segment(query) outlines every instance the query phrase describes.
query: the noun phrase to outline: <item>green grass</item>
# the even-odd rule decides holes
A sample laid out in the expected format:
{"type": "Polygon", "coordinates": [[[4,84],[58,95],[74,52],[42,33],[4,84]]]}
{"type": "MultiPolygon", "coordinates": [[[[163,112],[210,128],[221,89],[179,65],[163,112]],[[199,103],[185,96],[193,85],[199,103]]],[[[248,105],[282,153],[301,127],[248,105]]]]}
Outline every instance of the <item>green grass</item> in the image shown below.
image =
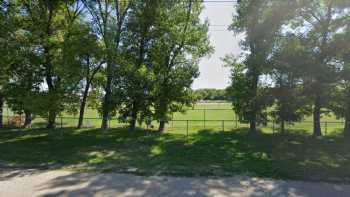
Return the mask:
{"type": "MultiPolygon", "coordinates": [[[[172,133],[183,134],[187,133],[187,124],[186,120],[194,120],[189,122],[189,126],[188,133],[195,133],[202,129],[224,130],[228,130],[236,128],[245,128],[249,126],[244,123],[237,123],[237,127],[235,121],[236,117],[233,111],[230,103],[197,103],[193,108],[189,108],[185,113],[174,113],[173,119],[178,121],[170,122],[168,123],[167,128],[168,132],[172,133]],[[221,120],[226,120],[223,124],[221,120]],[[201,120],[208,120],[205,122],[201,120]]],[[[343,123],[333,115],[329,115],[324,115],[321,120],[323,133],[327,135],[334,133],[338,133],[343,127],[343,123]],[[324,123],[327,121],[327,125],[324,123]]],[[[98,128],[101,123],[101,119],[96,111],[97,110],[87,109],[85,115],[84,126],[98,128]]],[[[61,121],[63,127],[73,127],[77,125],[78,117],[70,114],[63,114],[64,118],[58,118],[56,122],[58,127],[61,127],[61,121]]],[[[303,129],[312,134],[312,117],[306,117],[304,121],[290,125],[286,125],[288,129],[303,129]]],[[[44,119],[37,117],[33,122],[33,127],[45,127],[46,123],[44,119]]],[[[110,122],[110,127],[115,128],[125,127],[127,124],[118,122],[115,117],[110,122]]],[[[259,126],[260,129],[266,131],[272,131],[273,126],[271,121],[268,126],[259,126]]],[[[154,121],[152,126],[157,127],[158,123],[154,121]]],[[[146,128],[145,124],[138,127],[146,128]]],[[[278,125],[274,125],[277,131],[278,125]]],[[[6,123],[7,119],[5,118],[4,122],[6,123]]],[[[7,112],[5,109],[5,116],[7,112]]]]}
{"type": "Polygon", "coordinates": [[[34,129],[21,131],[11,130],[2,130],[0,134],[0,164],[24,167],[37,167],[42,166],[87,171],[110,172],[129,172],[131,168],[136,168],[136,174],[147,175],[206,176],[230,176],[240,174],[265,177],[314,181],[350,182],[350,144],[348,140],[336,135],[319,138],[312,138],[302,130],[293,130],[287,135],[264,133],[257,136],[248,135],[246,129],[239,129],[227,131],[200,130],[188,136],[184,135],[169,133],[161,135],[155,132],[149,132],[142,130],[131,132],[125,129],[111,129],[106,132],[96,129],[87,129],[79,130],[71,129],[43,130],[34,129]]]}

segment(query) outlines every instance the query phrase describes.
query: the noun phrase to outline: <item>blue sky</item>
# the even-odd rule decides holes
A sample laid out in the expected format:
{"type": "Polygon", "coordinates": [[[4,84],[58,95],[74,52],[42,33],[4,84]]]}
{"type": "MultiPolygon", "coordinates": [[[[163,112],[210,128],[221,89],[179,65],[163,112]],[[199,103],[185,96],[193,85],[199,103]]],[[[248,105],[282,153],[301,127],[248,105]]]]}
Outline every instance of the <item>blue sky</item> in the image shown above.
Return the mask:
{"type": "Polygon", "coordinates": [[[211,26],[209,31],[211,43],[214,48],[215,48],[215,52],[209,57],[203,58],[200,63],[200,77],[195,80],[193,86],[194,89],[203,88],[225,88],[229,83],[229,75],[230,73],[228,68],[224,68],[221,59],[227,54],[231,53],[235,55],[239,55],[240,51],[239,44],[240,36],[235,36],[234,33],[227,30],[227,26],[231,24],[232,20],[232,16],[234,11],[234,2],[205,2],[205,8],[202,14],[202,19],[208,19],[211,26]]]}

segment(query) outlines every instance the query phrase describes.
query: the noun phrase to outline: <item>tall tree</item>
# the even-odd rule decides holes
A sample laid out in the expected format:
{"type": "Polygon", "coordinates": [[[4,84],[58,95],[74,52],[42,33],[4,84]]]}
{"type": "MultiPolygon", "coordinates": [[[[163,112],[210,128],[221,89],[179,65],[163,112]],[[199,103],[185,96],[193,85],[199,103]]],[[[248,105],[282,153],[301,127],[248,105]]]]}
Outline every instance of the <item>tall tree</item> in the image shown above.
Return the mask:
{"type": "Polygon", "coordinates": [[[159,123],[159,131],[164,132],[165,124],[169,118],[169,114],[177,111],[181,111],[183,105],[189,105],[193,103],[195,97],[191,89],[192,82],[199,75],[198,68],[199,59],[211,53],[212,49],[209,43],[208,32],[208,23],[200,20],[199,16],[203,8],[200,1],[179,1],[173,4],[167,3],[166,12],[164,12],[159,23],[163,32],[161,32],[163,36],[158,39],[151,53],[154,73],[157,78],[155,85],[154,98],[155,116],[159,123]]]}
{"type": "Polygon", "coordinates": [[[28,17],[27,24],[27,30],[33,37],[33,43],[36,47],[32,49],[40,56],[40,65],[44,71],[42,77],[45,79],[45,83],[42,87],[40,94],[38,109],[40,109],[40,115],[48,120],[47,128],[53,128],[55,125],[56,116],[63,111],[67,101],[68,103],[77,87],[77,83],[79,80],[79,75],[75,75],[79,69],[79,65],[67,61],[69,54],[68,52],[70,40],[72,36],[72,30],[74,25],[79,22],[81,11],[80,3],[75,1],[64,1],[60,0],[52,1],[31,1],[21,0],[20,2],[22,6],[22,13],[28,17]]]}
{"type": "Polygon", "coordinates": [[[25,58],[22,57],[24,51],[28,49],[26,37],[26,33],[20,26],[24,23],[23,17],[19,14],[20,8],[16,1],[4,1],[6,0],[0,2],[0,54],[1,58],[0,67],[0,127],[4,126],[3,125],[3,107],[5,99],[8,95],[6,95],[6,88],[9,82],[15,80],[11,78],[11,68],[16,68],[16,64],[18,67],[25,58]]]}
{"type": "Polygon", "coordinates": [[[17,49],[15,54],[17,55],[16,61],[12,63],[9,67],[8,75],[10,80],[4,87],[4,92],[6,96],[6,100],[7,106],[11,108],[12,111],[18,114],[25,114],[24,128],[31,125],[32,117],[37,112],[37,106],[41,103],[37,103],[35,98],[37,97],[40,91],[40,86],[43,82],[42,77],[42,70],[39,65],[40,60],[37,54],[33,52],[31,42],[28,42],[29,38],[24,35],[20,35],[21,39],[16,40],[22,46],[17,49]]]}
{"type": "Polygon", "coordinates": [[[105,49],[106,73],[106,83],[104,88],[105,92],[102,107],[102,118],[101,129],[108,129],[108,120],[110,117],[112,109],[116,107],[113,106],[112,95],[113,97],[112,87],[114,76],[117,68],[118,62],[117,58],[119,53],[122,37],[122,33],[126,30],[125,23],[128,19],[127,15],[132,5],[132,0],[128,1],[122,0],[100,0],[92,1],[82,0],[85,6],[88,10],[91,16],[92,20],[92,24],[95,30],[101,38],[103,44],[105,49]]]}
{"type": "MultiPolygon", "coordinates": [[[[88,24],[84,23],[79,23],[75,25],[70,27],[70,35],[66,36],[67,40],[65,46],[66,50],[65,61],[75,65],[79,68],[79,72],[74,74],[80,79],[77,86],[77,90],[75,94],[79,95],[79,106],[73,104],[71,110],[72,112],[76,113],[78,109],[74,107],[79,108],[79,118],[77,128],[81,128],[83,124],[84,116],[88,97],[91,90],[92,83],[96,81],[96,75],[101,73],[101,71],[104,65],[103,55],[103,49],[96,34],[92,32],[88,24]],[[83,45],[80,43],[84,43],[83,45]]],[[[96,83],[96,89],[98,86],[96,83]]],[[[73,100],[72,102],[78,102],[73,100]]]]}
{"type": "Polygon", "coordinates": [[[305,36],[308,40],[304,43],[309,49],[313,53],[311,58],[307,61],[312,62],[304,69],[308,73],[307,77],[304,81],[305,85],[308,89],[310,96],[313,100],[313,135],[318,136],[322,135],[320,121],[323,107],[326,107],[329,100],[327,91],[336,81],[338,63],[334,60],[339,50],[332,47],[334,44],[334,37],[338,34],[342,33],[342,29],[348,25],[349,17],[349,2],[345,0],[315,0],[313,1],[307,1],[307,3],[300,7],[299,11],[300,17],[295,18],[299,21],[299,26],[295,26],[291,31],[299,35],[305,36]]]}
{"type": "Polygon", "coordinates": [[[271,87],[271,94],[276,101],[273,110],[271,114],[280,126],[282,132],[285,132],[285,123],[291,123],[302,120],[303,116],[311,114],[308,106],[309,102],[303,86],[303,78],[304,68],[311,62],[307,62],[310,54],[303,45],[303,38],[297,37],[293,35],[282,35],[277,41],[274,47],[273,52],[269,61],[270,62],[271,70],[269,73],[273,83],[273,87],[271,87]]]}
{"type": "MultiPolygon", "coordinates": [[[[244,110],[240,112],[236,111],[239,114],[244,115],[243,119],[249,120],[250,124],[250,130],[252,133],[256,133],[256,126],[259,112],[264,109],[259,103],[265,103],[258,100],[263,97],[259,96],[259,84],[260,76],[266,73],[268,59],[274,44],[276,37],[284,23],[293,15],[297,6],[296,1],[281,1],[267,0],[255,1],[243,0],[238,2],[237,9],[237,13],[234,17],[234,20],[231,29],[239,33],[244,33],[245,37],[242,46],[245,52],[245,58],[243,62],[246,65],[244,82],[248,87],[243,95],[239,93],[239,96],[244,96],[244,98],[240,98],[234,95],[233,98],[238,100],[233,102],[240,106],[245,106],[244,108],[236,106],[235,109],[244,110]]],[[[236,85],[241,86],[241,83],[235,83],[236,85]]]]}
{"type": "Polygon", "coordinates": [[[0,55],[2,58],[0,64],[0,128],[4,127],[3,126],[3,111],[5,99],[5,96],[3,90],[4,85],[8,82],[8,76],[7,72],[8,66],[10,63],[11,56],[9,55],[11,54],[10,49],[12,48],[10,43],[9,42],[9,38],[11,34],[12,21],[13,17],[13,10],[12,10],[9,2],[7,1],[1,1],[0,4],[0,55]]]}
{"type": "Polygon", "coordinates": [[[338,118],[345,118],[344,125],[343,135],[350,138],[350,99],[349,101],[350,95],[350,44],[348,41],[350,38],[350,22],[347,26],[342,32],[335,36],[332,48],[337,51],[337,62],[340,69],[338,79],[339,79],[338,83],[332,85],[332,90],[330,93],[330,101],[327,106],[333,111],[338,118]]]}
{"type": "Polygon", "coordinates": [[[120,110],[120,120],[128,121],[130,130],[134,130],[138,119],[141,123],[145,114],[150,114],[150,108],[152,104],[150,97],[152,89],[152,85],[154,78],[151,71],[151,65],[149,53],[158,37],[157,30],[157,22],[161,9],[159,1],[154,1],[148,0],[146,1],[136,1],[129,14],[130,19],[127,24],[128,32],[125,32],[125,38],[123,42],[122,52],[123,62],[122,71],[123,79],[121,83],[123,84],[119,90],[123,96],[121,101],[122,103],[120,110]]]}

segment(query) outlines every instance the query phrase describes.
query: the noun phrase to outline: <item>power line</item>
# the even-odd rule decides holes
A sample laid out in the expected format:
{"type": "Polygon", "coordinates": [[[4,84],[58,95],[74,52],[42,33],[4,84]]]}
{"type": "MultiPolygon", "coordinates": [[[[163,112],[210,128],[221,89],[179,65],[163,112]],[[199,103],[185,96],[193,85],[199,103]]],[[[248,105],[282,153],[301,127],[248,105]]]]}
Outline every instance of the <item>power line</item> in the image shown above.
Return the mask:
{"type": "Polygon", "coordinates": [[[216,0],[218,1],[212,0],[203,0],[203,3],[236,3],[239,1],[237,0],[216,0]]]}
{"type": "Polygon", "coordinates": [[[210,24],[209,26],[216,27],[229,27],[231,25],[214,25],[210,24]]]}

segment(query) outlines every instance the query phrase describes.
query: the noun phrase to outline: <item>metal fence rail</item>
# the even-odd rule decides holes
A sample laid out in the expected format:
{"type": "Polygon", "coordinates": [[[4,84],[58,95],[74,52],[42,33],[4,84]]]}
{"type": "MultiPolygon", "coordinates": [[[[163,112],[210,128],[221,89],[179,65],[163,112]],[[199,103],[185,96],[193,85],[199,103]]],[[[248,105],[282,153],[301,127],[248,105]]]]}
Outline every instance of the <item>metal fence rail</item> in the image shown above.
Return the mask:
{"type": "MultiPolygon", "coordinates": [[[[175,133],[188,135],[189,133],[193,133],[205,130],[219,131],[226,132],[231,131],[236,129],[249,128],[249,124],[245,122],[242,122],[236,119],[225,119],[221,120],[205,119],[200,120],[180,119],[169,120],[166,126],[167,131],[175,133]]],[[[325,135],[331,134],[338,133],[343,129],[344,123],[343,121],[322,121],[321,124],[322,130],[325,135]]],[[[78,122],[78,118],[74,117],[62,117],[64,116],[56,118],[56,128],[69,128],[76,127],[78,122]]],[[[292,124],[286,124],[285,129],[290,130],[304,131],[311,132],[313,125],[313,121],[303,121],[299,122],[296,122],[292,124]]],[[[266,132],[270,132],[275,133],[280,131],[280,126],[275,121],[271,121],[264,125],[259,125],[258,128],[266,132]]],[[[95,118],[89,117],[84,119],[83,128],[99,128],[102,120],[101,118],[95,118]]],[[[3,119],[4,124],[9,126],[16,127],[20,127],[24,122],[23,116],[17,124],[15,124],[12,122],[14,118],[19,116],[4,116],[3,119]]],[[[37,117],[32,121],[31,128],[44,128],[47,122],[44,118],[37,117]]],[[[121,128],[129,126],[127,123],[119,122],[118,122],[116,118],[109,120],[109,128],[121,128]]],[[[150,130],[156,130],[158,125],[158,121],[153,121],[150,125],[142,124],[137,127],[150,130]]]]}

